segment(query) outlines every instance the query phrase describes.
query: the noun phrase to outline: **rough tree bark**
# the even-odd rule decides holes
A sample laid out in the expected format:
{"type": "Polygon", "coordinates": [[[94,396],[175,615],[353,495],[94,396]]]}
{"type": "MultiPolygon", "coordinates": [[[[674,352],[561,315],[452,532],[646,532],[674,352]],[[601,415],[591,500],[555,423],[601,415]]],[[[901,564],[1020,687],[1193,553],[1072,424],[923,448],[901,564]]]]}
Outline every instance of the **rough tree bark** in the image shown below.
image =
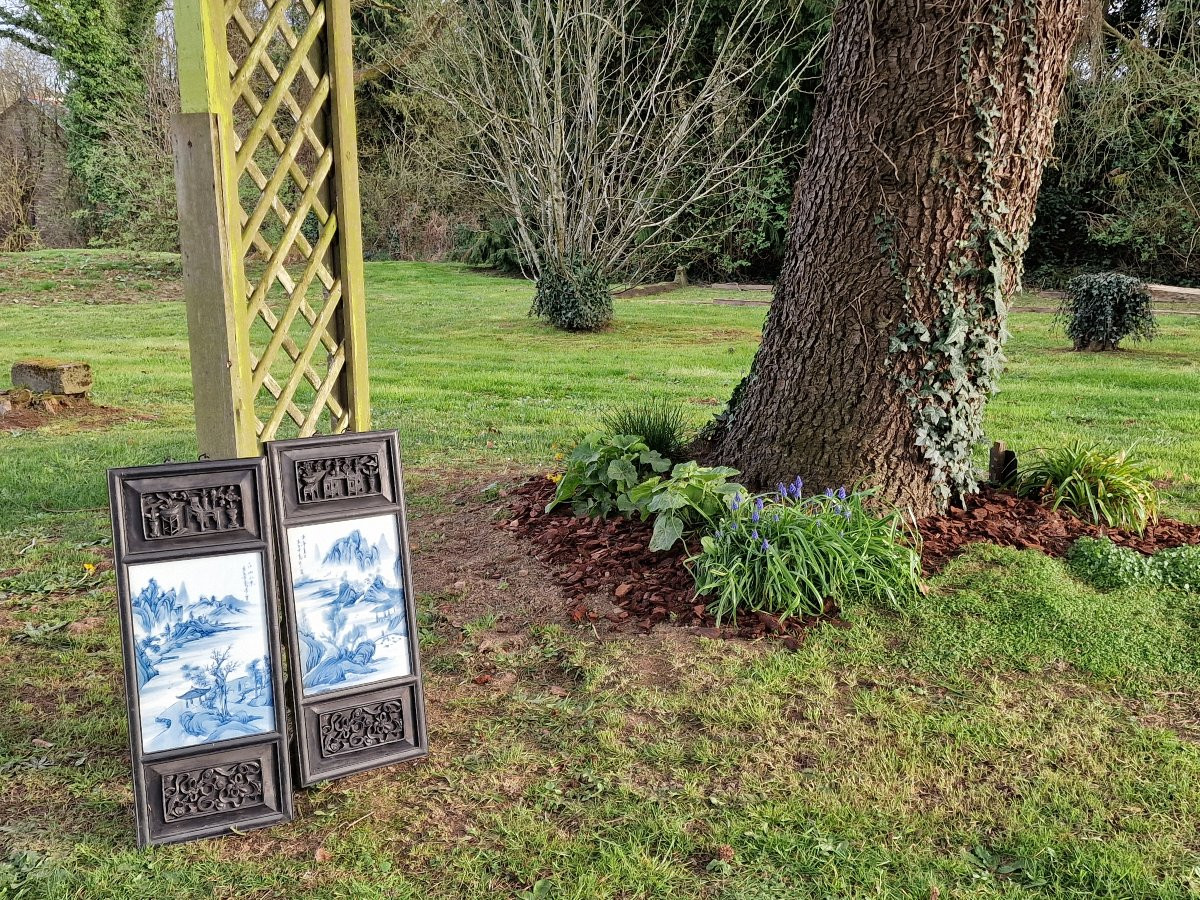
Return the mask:
{"type": "Polygon", "coordinates": [[[769,485],[801,475],[812,488],[863,483],[880,488],[880,498],[924,516],[944,507],[952,495],[974,489],[970,452],[980,437],[983,408],[1001,368],[1007,298],[1020,284],[1021,260],[1083,6],[1082,0],[858,0],[838,4],[807,156],[795,189],[787,254],[758,354],[748,375],[708,431],[705,456],[739,467],[748,481],[769,485]]]}

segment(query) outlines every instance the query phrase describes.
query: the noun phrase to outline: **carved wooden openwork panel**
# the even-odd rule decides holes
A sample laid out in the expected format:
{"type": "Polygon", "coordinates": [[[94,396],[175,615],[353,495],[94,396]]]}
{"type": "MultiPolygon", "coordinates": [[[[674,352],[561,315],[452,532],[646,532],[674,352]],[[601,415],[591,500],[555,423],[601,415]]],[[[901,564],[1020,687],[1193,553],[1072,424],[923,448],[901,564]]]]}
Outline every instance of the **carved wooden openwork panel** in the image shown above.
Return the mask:
{"type": "Polygon", "coordinates": [[[291,819],[291,778],[288,770],[275,563],[264,459],[180,464],[110,471],[109,476],[135,795],[135,815],[140,845],[194,839],[282,822],[291,819]]]}
{"type": "Polygon", "coordinates": [[[276,442],[267,446],[273,486],[291,679],[290,687],[297,738],[297,779],[301,786],[416,757],[427,751],[398,442],[394,432],[276,442]]]}

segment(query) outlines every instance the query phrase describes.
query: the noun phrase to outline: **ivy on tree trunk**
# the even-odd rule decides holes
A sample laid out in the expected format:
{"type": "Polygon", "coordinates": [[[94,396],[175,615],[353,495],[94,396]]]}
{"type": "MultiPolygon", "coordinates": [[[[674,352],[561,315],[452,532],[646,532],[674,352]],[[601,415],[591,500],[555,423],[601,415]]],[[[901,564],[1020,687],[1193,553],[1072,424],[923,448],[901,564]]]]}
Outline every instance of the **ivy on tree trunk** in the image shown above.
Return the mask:
{"type": "Polygon", "coordinates": [[[807,155],[796,185],[785,261],[758,354],[727,408],[707,429],[708,455],[741,469],[748,480],[767,485],[802,475],[813,488],[863,483],[880,488],[880,500],[908,507],[919,517],[944,508],[952,497],[975,489],[971,450],[982,439],[982,416],[1002,368],[1007,300],[1019,287],[1023,254],[1070,57],[1082,16],[1083,0],[898,0],[838,5],[807,155]]]}

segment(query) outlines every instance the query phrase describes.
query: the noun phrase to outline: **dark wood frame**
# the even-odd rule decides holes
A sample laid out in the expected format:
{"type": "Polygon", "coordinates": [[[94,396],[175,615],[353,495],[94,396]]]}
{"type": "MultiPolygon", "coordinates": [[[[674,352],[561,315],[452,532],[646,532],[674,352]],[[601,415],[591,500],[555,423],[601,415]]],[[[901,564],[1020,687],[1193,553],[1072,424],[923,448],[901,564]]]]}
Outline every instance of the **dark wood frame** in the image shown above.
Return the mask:
{"type": "Polygon", "coordinates": [[[283,686],[273,525],[266,491],[268,484],[266,461],[242,459],[108,470],[108,476],[134,789],[138,846],[186,841],[274,825],[293,819],[292,782],[287,756],[286,704],[283,686]],[[273,731],[211,744],[143,753],[128,567],[148,563],[161,563],[237,553],[258,553],[262,562],[262,580],[275,717],[273,731]],[[241,501],[240,527],[152,538],[144,522],[143,495],[236,485],[241,501]],[[192,789],[201,788],[206,798],[189,809],[181,797],[184,782],[192,789]]]}
{"type": "Polygon", "coordinates": [[[297,785],[305,787],[336,778],[425,756],[428,751],[415,602],[413,592],[399,441],[395,431],[308,438],[271,442],[266,445],[274,497],[275,523],[288,647],[291,661],[290,693],[292,700],[297,785]],[[412,673],[407,677],[388,679],[306,697],[297,661],[301,646],[297,628],[288,537],[288,528],[359,518],[374,515],[395,515],[399,544],[412,673]],[[297,471],[297,462],[363,457],[378,457],[378,489],[351,496],[332,498],[305,497],[297,471]],[[358,746],[333,748],[328,743],[334,716],[342,723],[351,718],[362,738],[358,746]],[[372,736],[387,735],[384,741],[372,736]]]}

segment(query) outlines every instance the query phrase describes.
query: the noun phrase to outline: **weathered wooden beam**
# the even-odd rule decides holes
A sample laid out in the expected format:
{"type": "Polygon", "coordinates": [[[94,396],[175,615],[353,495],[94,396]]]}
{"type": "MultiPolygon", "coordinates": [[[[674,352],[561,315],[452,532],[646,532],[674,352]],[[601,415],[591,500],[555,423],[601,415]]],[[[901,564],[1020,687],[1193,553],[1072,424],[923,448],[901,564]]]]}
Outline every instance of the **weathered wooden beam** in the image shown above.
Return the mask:
{"type": "Polygon", "coordinates": [[[245,304],[244,274],[238,245],[239,223],[229,221],[229,210],[237,208],[237,186],[230,175],[234,154],[228,81],[222,65],[227,57],[222,10],[209,0],[177,0],[175,7],[182,112],[175,122],[175,153],[181,246],[198,444],[201,455],[214,459],[258,455],[252,399],[247,389],[250,379],[248,327],[243,315],[245,304]]]}

